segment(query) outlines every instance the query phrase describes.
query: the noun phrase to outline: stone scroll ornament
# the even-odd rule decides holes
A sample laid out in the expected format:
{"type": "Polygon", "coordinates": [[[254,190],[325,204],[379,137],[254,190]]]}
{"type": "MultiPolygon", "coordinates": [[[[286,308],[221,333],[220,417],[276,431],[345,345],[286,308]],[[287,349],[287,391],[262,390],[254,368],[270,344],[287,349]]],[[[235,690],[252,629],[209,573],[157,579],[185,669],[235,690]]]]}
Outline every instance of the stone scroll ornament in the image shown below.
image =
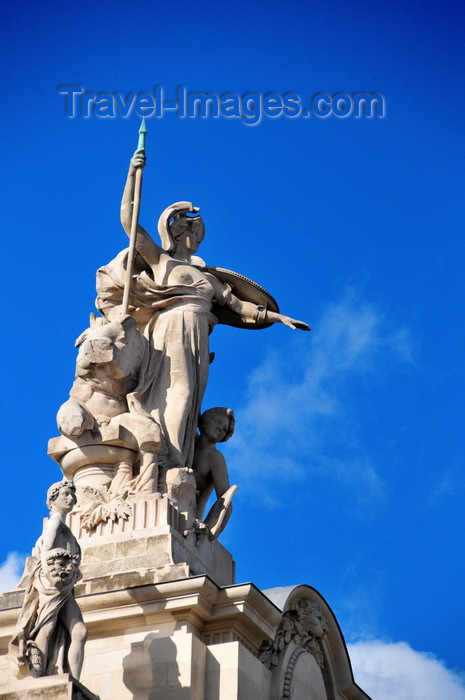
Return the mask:
{"type": "Polygon", "coordinates": [[[37,561],[31,572],[26,577],[26,591],[24,601],[14,635],[9,644],[9,656],[15,675],[19,678],[26,676],[38,677],[60,673],[69,673],[79,681],[84,657],[84,647],[87,637],[87,630],[73,592],[74,586],[81,576],[79,569],[81,554],[80,546],[64,520],[76,504],[76,491],[73,483],[64,480],[52,485],[47,491],[47,503],[50,513],[34,551],[37,561]]]}
{"type": "MultiPolygon", "coordinates": [[[[69,399],[58,412],[58,426],[65,440],[50,441],[49,453],[60,465],[67,478],[76,478],[79,488],[86,485],[89,504],[92,500],[89,489],[93,489],[94,506],[87,513],[87,522],[95,525],[96,519],[128,517],[121,502],[128,501],[128,494],[153,492],[166,493],[175,505],[184,506],[178,494],[194,494],[197,489],[194,467],[198,423],[212,356],[209,349],[209,336],[217,323],[252,329],[263,329],[278,321],[293,329],[310,330],[307,324],[281,314],[275,300],[260,286],[243,276],[219,267],[208,267],[196,254],[205,234],[205,226],[197,208],[189,201],[176,202],[163,211],[158,223],[159,245],[138,222],[141,197],[142,174],[145,163],[145,129],[143,125],[140,132],[138,148],[131,160],[121,205],[121,222],[131,244],[97,272],[97,308],[102,317],[92,317],[92,327],[78,340],[79,350],[76,379],[69,399]],[[85,479],[83,469],[96,464],[105,478],[96,479],[93,469],[85,479]]],[[[202,502],[193,517],[201,518],[202,502]]]]}

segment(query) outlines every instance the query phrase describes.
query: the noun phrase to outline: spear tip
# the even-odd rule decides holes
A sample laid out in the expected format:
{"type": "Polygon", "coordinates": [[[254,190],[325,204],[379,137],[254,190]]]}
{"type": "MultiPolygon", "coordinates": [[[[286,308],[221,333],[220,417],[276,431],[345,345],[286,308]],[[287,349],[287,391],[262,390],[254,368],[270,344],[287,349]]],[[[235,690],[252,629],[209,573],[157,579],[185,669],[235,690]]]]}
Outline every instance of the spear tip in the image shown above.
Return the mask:
{"type": "Polygon", "coordinates": [[[138,150],[143,149],[145,149],[145,138],[147,130],[146,127],[145,118],[143,118],[140,126],[139,131],[138,150]]]}

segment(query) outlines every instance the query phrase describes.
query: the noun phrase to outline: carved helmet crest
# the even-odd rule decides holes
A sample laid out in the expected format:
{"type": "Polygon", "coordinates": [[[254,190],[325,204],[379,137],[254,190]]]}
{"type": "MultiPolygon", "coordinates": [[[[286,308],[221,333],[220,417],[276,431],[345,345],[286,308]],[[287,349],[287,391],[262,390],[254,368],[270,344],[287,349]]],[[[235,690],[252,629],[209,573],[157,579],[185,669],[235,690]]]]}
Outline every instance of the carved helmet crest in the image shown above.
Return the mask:
{"type": "Polygon", "coordinates": [[[183,218],[190,222],[197,222],[203,226],[203,221],[201,216],[186,216],[187,213],[195,214],[200,211],[200,207],[195,207],[191,202],[181,201],[172,204],[163,211],[158,222],[158,231],[161,239],[162,247],[167,253],[174,252],[176,245],[170,226],[173,222],[183,218]]]}

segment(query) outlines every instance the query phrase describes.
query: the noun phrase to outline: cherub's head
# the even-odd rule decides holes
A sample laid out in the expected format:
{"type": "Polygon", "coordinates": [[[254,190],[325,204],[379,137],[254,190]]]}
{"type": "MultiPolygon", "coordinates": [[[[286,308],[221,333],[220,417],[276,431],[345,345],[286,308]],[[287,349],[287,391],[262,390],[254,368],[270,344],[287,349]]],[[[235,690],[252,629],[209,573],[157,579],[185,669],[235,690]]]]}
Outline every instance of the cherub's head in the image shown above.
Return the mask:
{"type": "Polygon", "coordinates": [[[75,484],[71,481],[65,479],[60,482],[55,483],[51,485],[47,492],[47,506],[50,511],[57,511],[61,513],[69,513],[73,508],[77,501],[75,484]]]}
{"type": "Polygon", "coordinates": [[[200,416],[199,423],[200,432],[214,442],[225,442],[232,436],[235,426],[235,420],[234,413],[231,409],[223,407],[214,407],[206,411],[200,416]]]}

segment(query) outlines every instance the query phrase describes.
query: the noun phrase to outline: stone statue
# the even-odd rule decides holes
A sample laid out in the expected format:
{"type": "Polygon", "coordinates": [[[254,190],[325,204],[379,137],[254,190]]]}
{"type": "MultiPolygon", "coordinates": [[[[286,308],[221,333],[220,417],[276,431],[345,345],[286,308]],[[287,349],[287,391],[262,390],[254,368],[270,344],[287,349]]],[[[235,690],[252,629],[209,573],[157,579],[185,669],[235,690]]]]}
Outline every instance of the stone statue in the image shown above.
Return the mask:
{"type": "MultiPolygon", "coordinates": [[[[158,228],[162,246],[157,245],[141,225],[137,227],[136,254],[131,282],[129,312],[135,319],[139,330],[148,340],[150,358],[140,375],[140,382],[131,395],[130,402],[152,416],[160,427],[166,443],[167,452],[163,462],[165,468],[192,469],[196,429],[208,376],[210,358],[208,338],[219,317],[212,313],[213,305],[226,307],[237,320],[235,324],[259,328],[279,321],[292,328],[309,329],[306,324],[236,295],[229,284],[223,281],[195,255],[204,236],[204,223],[192,203],[183,201],[171,205],[161,215],[158,228]]],[[[97,308],[110,323],[121,310],[128,251],[124,250],[111,262],[97,272],[97,308]]],[[[121,220],[126,233],[130,235],[133,207],[136,172],[145,166],[144,150],[137,150],[132,158],[121,205],[121,220]]]]}
{"type": "Polygon", "coordinates": [[[220,533],[231,513],[230,503],[236,487],[229,487],[226,465],[215,443],[228,438],[210,435],[214,421],[229,421],[228,436],[233,430],[233,414],[209,414],[196,444],[198,423],[212,355],[209,351],[209,335],[217,323],[260,330],[278,321],[292,328],[310,330],[306,324],[281,314],[275,300],[259,285],[232,271],[206,265],[196,254],[205,232],[203,220],[191,202],[176,202],[162,213],[158,225],[161,245],[156,244],[138,221],[143,169],[145,165],[145,131],[142,124],[138,149],[131,160],[121,206],[121,222],[130,239],[130,246],[97,272],[97,308],[103,316],[91,316],[91,327],[76,340],[79,351],[76,366],[76,378],[68,399],[58,411],[57,420],[62,437],[50,439],[48,452],[59,464],[66,478],[73,480],[78,488],[80,525],[90,532],[100,524],[130,520],[134,511],[133,504],[153,496],[164,497],[186,517],[183,532],[196,532],[202,527],[212,540],[220,533]],[[214,487],[218,500],[202,524],[201,520],[209,496],[214,487]]]}
{"type": "Polygon", "coordinates": [[[193,465],[197,489],[197,519],[202,522],[206,504],[214,488],[218,499],[211,509],[205,522],[211,540],[217,538],[228,522],[232,512],[232,506],[230,502],[238,486],[230,486],[226,463],[222,454],[216,447],[217,443],[226,441],[233,435],[235,424],[234,412],[230,408],[216,407],[203,412],[199,420],[199,427],[200,433],[196,440],[193,465]]]}
{"type": "Polygon", "coordinates": [[[73,594],[74,584],[80,577],[79,567],[81,556],[80,546],[65,521],[66,516],[76,505],[75,487],[72,482],[64,480],[52,485],[47,491],[47,505],[50,511],[50,517],[45,523],[42,535],[36,545],[37,563],[27,578],[25,598],[15,632],[9,646],[9,656],[14,660],[16,675],[20,677],[29,674],[35,677],[68,672],[78,680],[82,669],[87,631],[78,605],[73,594]]]}

